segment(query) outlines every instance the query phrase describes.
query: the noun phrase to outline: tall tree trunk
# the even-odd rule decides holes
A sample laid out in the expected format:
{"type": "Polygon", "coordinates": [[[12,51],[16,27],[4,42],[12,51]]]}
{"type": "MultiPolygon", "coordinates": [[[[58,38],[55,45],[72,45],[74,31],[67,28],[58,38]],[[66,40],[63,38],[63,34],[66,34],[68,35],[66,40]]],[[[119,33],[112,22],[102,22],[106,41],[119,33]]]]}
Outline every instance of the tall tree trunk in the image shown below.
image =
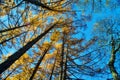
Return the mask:
{"type": "Polygon", "coordinates": [[[43,33],[37,37],[33,40],[29,42],[24,46],[12,55],[10,57],[9,56],[7,60],[0,64],[0,74],[10,67],[13,63],[17,60],[29,49],[37,42],[44,36],[52,29],[53,29],[56,24],[55,24],[50,27],[43,33]]]}
{"type": "Polygon", "coordinates": [[[63,80],[66,80],[67,72],[66,74],[67,70],[67,57],[66,57],[64,70],[63,80]]]}
{"type": "Polygon", "coordinates": [[[112,46],[111,57],[108,65],[109,65],[110,70],[112,74],[114,80],[120,80],[119,76],[114,66],[115,61],[116,57],[116,54],[119,49],[120,49],[120,44],[116,50],[115,47],[115,42],[112,37],[112,46]]]}
{"type": "Polygon", "coordinates": [[[62,46],[61,57],[61,61],[60,65],[61,69],[60,78],[60,80],[63,80],[63,69],[64,65],[62,64],[64,64],[63,59],[64,61],[64,48],[65,40],[65,36],[63,32],[63,41],[62,46]]]}
{"type": "Polygon", "coordinates": [[[56,62],[56,58],[57,56],[56,54],[53,66],[52,71],[50,75],[50,79],[48,80],[52,80],[52,77],[54,70],[56,62]]]}
{"type": "Polygon", "coordinates": [[[67,74],[67,64],[68,52],[68,47],[67,45],[67,50],[66,55],[65,62],[64,75],[63,80],[66,80],[67,74]]]}
{"type": "Polygon", "coordinates": [[[41,64],[42,61],[46,54],[50,48],[50,47],[49,45],[48,49],[45,50],[42,56],[43,57],[40,57],[38,61],[32,74],[29,80],[33,80],[34,76],[38,69],[40,64],[41,64]]]}

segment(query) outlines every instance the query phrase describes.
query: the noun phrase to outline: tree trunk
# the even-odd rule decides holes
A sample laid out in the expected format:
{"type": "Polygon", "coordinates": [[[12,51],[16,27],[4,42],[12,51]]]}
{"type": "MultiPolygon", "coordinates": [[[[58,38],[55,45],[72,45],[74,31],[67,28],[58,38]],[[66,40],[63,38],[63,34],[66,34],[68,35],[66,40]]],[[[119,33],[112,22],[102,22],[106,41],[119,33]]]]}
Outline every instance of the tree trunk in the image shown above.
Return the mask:
{"type": "Polygon", "coordinates": [[[26,1],[37,6],[42,6],[40,7],[50,10],[54,10],[44,4],[37,0],[23,0],[26,1]]]}
{"type": "Polygon", "coordinates": [[[41,63],[44,57],[50,48],[50,45],[47,50],[45,50],[42,56],[43,57],[40,57],[38,61],[32,74],[29,80],[33,80],[33,78],[39,67],[39,66],[41,63]]]}
{"type": "Polygon", "coordinates": [[[52,77],[54,70],[56,62],[56,58],[57,56],[56,54],[53,66],[52,71],[50,75],[50,79],[48,80],[52,80],[52,77]]]}
{"type": "Polygon", "coordinates": [[[60,78],[60,80],[63,80],[63,65],[64,67],[63,63],[64,65],[63,59],[64,61],[64,48],[65,40],[65,36],[63,32],[63,41],[62,46],[61,57],[61,61],[60,65],[61,69],[60,78]]]}
{"type": "Polygon", "coordinates": [[[66,80],[67,74],[67,60],[68,56],[67,58],[68,54],[68,52],[67,50],[65,62],[64,74],[63,80],[66,80]]]}
{"type": "Polygon", "coordinates": [[[108,65],[109,65],[110,70],[112,74],[114,80],[120,80],[119,76],[114,66],[115,61],[116,57],[116,54],[120,47],[120,44],[116,50],[115,49],[115,42],[112,37],[112,46],[111,57],[108,65]]]}

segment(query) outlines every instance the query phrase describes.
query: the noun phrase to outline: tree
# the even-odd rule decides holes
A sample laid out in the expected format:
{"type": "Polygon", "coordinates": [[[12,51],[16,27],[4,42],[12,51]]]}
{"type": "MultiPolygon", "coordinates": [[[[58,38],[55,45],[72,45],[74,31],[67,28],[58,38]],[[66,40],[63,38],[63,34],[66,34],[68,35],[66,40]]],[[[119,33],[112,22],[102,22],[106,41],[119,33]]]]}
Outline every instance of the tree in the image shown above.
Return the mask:
{"type": "MultiPolygon", "coordinates": [[[[96,23],[94,28],[96,32],[97,31],[99,31],[95,33],[98,33],[99,37],[98,44],[100,44],[100,47],[102,45],[107,50],[107,49],[111,51],[109,51],[110,55],[109,53],[110,57],[110,59],[108,63],[108,65],[110,69],[110,71],[112,75],[114,80],[119,80],[119,73],[117,69],[115,68],[119,66],[115,66],[115,64],[117,60],[116,55],[117,57],[117,54],[120,50],[120,45],[119,36],[120,36],[118,27],[119,25],[118,20],[116,17],[115,20],[110,19],[112,18],[107,18],[102,20],[101,20],[96,23]],[[106,45],[108,46],[105,46],[106,45]]],[[[107,52],[105,53],[109,54],[107,52]]]]}

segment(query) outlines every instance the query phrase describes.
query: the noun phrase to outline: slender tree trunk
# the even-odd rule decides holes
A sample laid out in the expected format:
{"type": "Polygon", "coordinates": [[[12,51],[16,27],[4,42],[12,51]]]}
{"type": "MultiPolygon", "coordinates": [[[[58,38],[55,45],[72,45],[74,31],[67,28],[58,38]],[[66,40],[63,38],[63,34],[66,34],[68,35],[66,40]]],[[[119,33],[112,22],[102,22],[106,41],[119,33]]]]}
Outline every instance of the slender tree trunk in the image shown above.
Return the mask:
{"type": "Polygon", "coordinates": [[[109,67],[111,72],[114,79],[115,80],[120,80],[118,78],[118,74],[114,66],[115,60],[115,54],[113,53],[111,53],[111,57],[109,63],[109,67]]]}
{"type": "Polygon", "coordinates": [[[29,49],[37,42],[44,36],[52,29],[53,29],[56,24],[55,24],[50,27],[43,33],[37,37],[33,40],[29,42],[24,46],[12,55],[10,57],[9,56],[7,60],[0,64],[0,74],[10,67],[13,63],[17,60],[29,49]]]}
{"type": "Polygon", "coordinates": [[[63,80],[63,65],[64,67],[63,63],[64,65],[63,59],[64,61],[64,48],[65,40],[65,36],[63,32],[63,41],[62,45],[61,58],[61,64],[60,62],[61,67],[60,80],[63,80]]]}
{"type": "Polygon", "coordinates": [[[111,57],[108,65],[109,65],[110,70],[112,74],[114,80],[120,80],[119,76],[114,66],[115,61],[116,57],[116,54],[119,49],[120,49],[120,44],[116,50],[115,47],[115,42],[112,37],[112,46],[111,57]]]}
{"type": "Polygon", "coordinates": [[[64,75],[63,80],[66,80],[67,74],[67,64],[68,52],[68,47],[67,45],[67,49],[65,62],[64,75]]]}
{"type": "Polygon", "coordinates": [[[52,76],[53,74],[56,62],[56,59],[57,55],[56,54],[54,64],[52,70],[50,77],[50,79],[48,80],[52,80],[52,76]]]}
{"type": "Polygon", "coordinates": [[[37,71],[38,70],[39,66],[41,63],[46,54],[50,48],[50,45],[47,50],[45,50],[42,56],[43,57],[40,57],[38,61],[32,74],[29,80],[33,80],[34,76],[37,71]]]}
{"type": "Polygon", "coordinates": [[[63,80],[66,80],[67,78],[67,69],[68,57],[69,52],[68,47],[69,49],[69,44],[67,44],[67,48],[66,55],[65,64],[64,75],[63,80]]]}
{"type": "Polygon", "coordinates": [[[37,0],[23,0],[26,1],[37,6],[41,6],[41,7],[46,9],[51,10],[53,11],[54,10],[44,4],[37,0]]]}

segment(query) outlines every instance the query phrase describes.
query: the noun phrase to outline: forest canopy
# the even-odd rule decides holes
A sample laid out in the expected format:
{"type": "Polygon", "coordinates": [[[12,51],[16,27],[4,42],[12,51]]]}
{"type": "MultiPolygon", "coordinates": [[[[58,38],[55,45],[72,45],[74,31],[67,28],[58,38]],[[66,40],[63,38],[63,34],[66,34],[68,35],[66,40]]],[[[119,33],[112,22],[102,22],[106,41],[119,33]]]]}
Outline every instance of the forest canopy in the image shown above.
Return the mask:
{"type": "Polygon", "coordinates": [[[117,15],[120,15],[120,0],[0,0],[0,80],[94,80],[120,80],[120,68],[119,70],[120,62],[120,58],[119,60],[120,52],[120,17],[117,15]]]}

